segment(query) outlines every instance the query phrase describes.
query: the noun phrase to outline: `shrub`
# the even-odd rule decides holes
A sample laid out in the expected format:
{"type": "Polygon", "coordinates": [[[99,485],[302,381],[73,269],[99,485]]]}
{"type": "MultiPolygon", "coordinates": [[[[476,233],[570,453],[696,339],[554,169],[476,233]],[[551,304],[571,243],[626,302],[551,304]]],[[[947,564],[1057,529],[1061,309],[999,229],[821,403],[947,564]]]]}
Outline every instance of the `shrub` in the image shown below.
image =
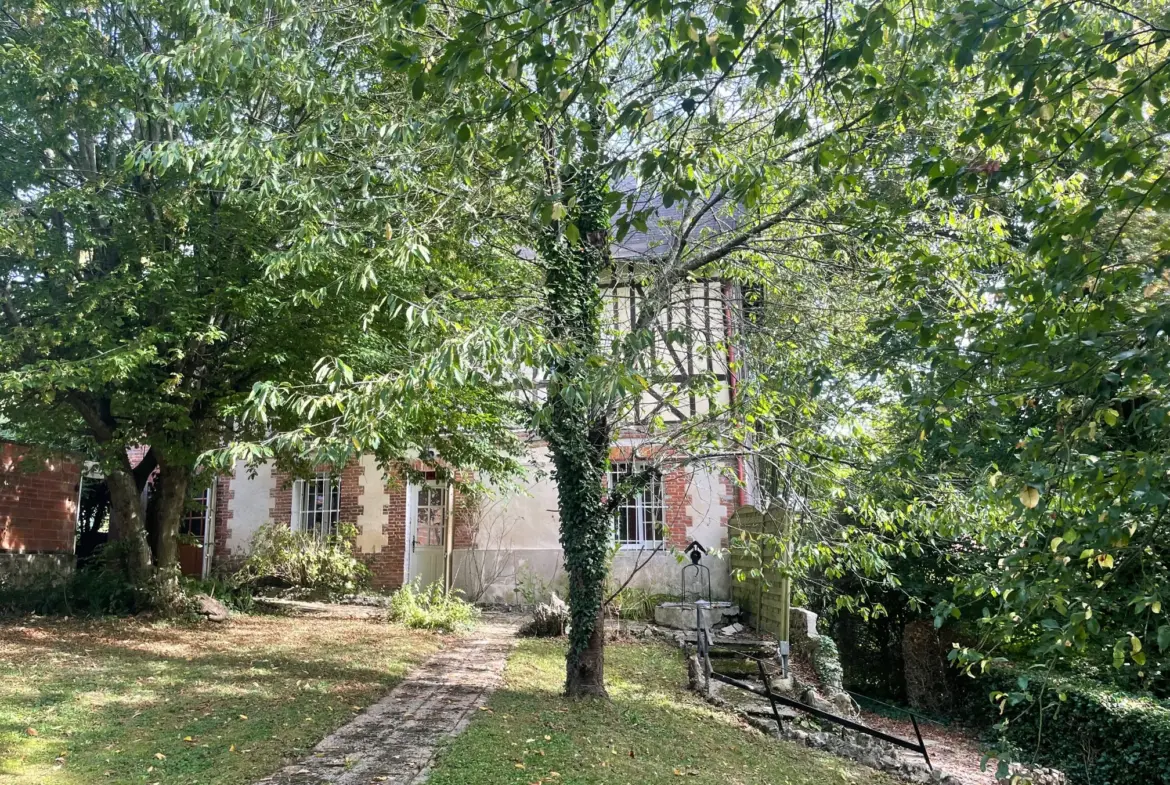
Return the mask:
{"type": "Polygon", "coordinates": [[[1072,785],[1141,785],[1170,782],[1170,703],[1121,691],[1108,686],[1060,678],[1031,678],[1005,668],[972,682],[965,696],[966,713],[984,721],[994,717],[999,745],[1013,752],[1016,758],[1063,770],[1072,785]]]}
{"type": "Polygon", "coordinates": [[[568,607],[554,592],[548,603],[540,603],[533,609],[532,618],[521,627],[520,635],[528,637],[559,637],[565,635],[569,628],[571,619],[568,607]]]}
{"type": "Polygon", "coordinates": [[[267,586],[286,588],[302,588],[318,594],[329,595],[351,593],[365,586],[369,580],[369,570],[357,558],[353,551],[353,541],[356,537],[356,528],[350,524],[341,524],[336,535],[320,537],[310,533],[292,531],[287,525],[265,524],[253,536],[250,552],[234,579],[237,585],[255,589],[267,586]]]}
{"type": "Polygon", "coordinates": [[[389,619],[411,628],[437,630],[449,632],[469,628],[481,617],[479,609],[462,598],[458,590],[445,591],[441,584],[435,583],[423,589],[416,582],[405,585],[391,596],[389,604],[389,619]]]}
{"type": "Polygon", "coordinates": [[[619,591],[607,606],[607,610],[613,617],[626,620],[645,621],[653,620],[654,615],[654,609],[660,604],[678,599],[672,595],[652,592],[648,590],[634,587],[627,587],[619,591]]]}

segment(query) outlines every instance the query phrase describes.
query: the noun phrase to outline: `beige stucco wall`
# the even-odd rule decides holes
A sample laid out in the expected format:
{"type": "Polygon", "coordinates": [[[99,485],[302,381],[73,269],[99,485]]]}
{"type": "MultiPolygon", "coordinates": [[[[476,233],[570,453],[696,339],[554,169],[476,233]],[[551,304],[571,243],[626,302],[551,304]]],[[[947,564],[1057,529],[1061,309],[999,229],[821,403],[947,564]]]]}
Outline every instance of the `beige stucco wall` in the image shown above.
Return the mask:
{"type": "Polygon", "coordinates": [[[243,462],[237,462],[231,485],[233,494],[227,503],[230,514],[228,547],[234,554],[248,551],[253,533],[270,519],[270,508],[275,481],[270,463],[255,467],[255,477],[243,462]]]}
{"type": "MultiPolygon", "coordinates": [[[[455,551],[455,586],[477,601],[489,603],[521,603],[552,590],[564,595],[566,584],[559,534],[556,487],[551,475],[551,462],[546,448],[538,446],[529,451],[529,472],[519,488],[501,492],[482,506],[476,549],[455,551]]],[[[725,522],[732,505],[720,480],[719,465],[692,467],[688,489],[687,508],[691,523],[687,531],[688,539],[696,539],[715,554],[727,538],[725,522]]],[[[626,549],[615,555],[611,579],[617,586],[624,582],[637,563],[645,562],[629,585],[659,593],[678,594],[682,565],[678,553],[668,550],[655,553],[626,549]]],[[[730,598],[728,562],[714,554],[703,561],[711,570],[713,600],[730,598]]],[[[637,441],[622,439],[617,446],[633,446],[637,441]]]]}

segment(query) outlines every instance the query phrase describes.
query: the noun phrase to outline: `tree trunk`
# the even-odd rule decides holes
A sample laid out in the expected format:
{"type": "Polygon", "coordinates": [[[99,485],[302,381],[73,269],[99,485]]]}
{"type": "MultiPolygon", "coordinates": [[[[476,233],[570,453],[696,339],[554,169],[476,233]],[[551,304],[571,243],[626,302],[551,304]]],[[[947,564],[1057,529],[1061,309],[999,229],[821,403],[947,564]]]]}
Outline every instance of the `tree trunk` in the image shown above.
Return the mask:
{"type": "Polygon", "coordinates": [[[604,607],[597,614],[591,633],[588,638],[585,648],[574,656],[570,655],[566,661],[566,695],[574,697],[593,696],[607,696],[604,680],[604,607]]]}
{"type": "Polygon", "coordinates": [[[558,352],[551,366],[542,428],[554,461],[560,517],[560,535],[569,581],[570,634],[566,665],[566,694],[570,696],[605,696],[603,603],[612,537],[612,520],[602,500],[611,434],[607,406],[598,404],[592,390],[591,362],[600,351],[602,298],[599,279],[608,259],[608,235],[603,202],[604,186],[595,168],[583,164],[569,176],[577,200],[574,218],[580,241],[571,246],[557,223],[543,232],[538,245],[546,267],[545,291],[549,332],[558,352]]]}
{"type": "Polygon", "coordinates": [[[553,427],[549,442],[554,461],[561,526],[561,540],[569,579],[570,643],[566,661],[566,694],[570,696],[606,695],[603,676],[604,646],[603,602],[612,536],[612,520],[602,501],[604,473],[608,458],[609,430],[604,422],[589,422],[562,396],[556,396],[552,402],[553,427]]]}
{"type": "Polygon", "coordinates": [[[157,567],[163,571],[178,564],[178,540],[179,530],[189,494],[191,475],[190,467],[182,464],[172,464],[160,457],[159,464],[159,473],[154,485],[156,496],[155,518],[152,529],[153,537],[151,545],[157,567]]]}
{"type": "Polygon", "coordinates": [[[118,544],[124,551],[126,578],[131,582],[138,582],[146,577],[151,564],[151,553],[147,542],[144,524],[144,513],[139,488],[126,460],[125,466],[106,471],[106,481],[110,496],[109,543],[118,544]]]}

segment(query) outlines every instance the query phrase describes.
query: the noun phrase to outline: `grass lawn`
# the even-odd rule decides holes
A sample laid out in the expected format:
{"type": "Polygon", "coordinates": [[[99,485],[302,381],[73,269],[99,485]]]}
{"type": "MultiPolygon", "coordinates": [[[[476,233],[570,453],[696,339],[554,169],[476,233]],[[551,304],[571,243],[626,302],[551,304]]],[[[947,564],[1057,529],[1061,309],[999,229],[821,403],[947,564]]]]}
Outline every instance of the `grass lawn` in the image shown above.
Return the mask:
{"type": "Polygon", "coordinates": [[[428,785],[584,785],[596,783],[610,785],[708,784],[713,785],[831,785],[847,783],[893,784],[893,780],[872,770],[803,747],[767,738],[725,713],[715,710],[685,690],[685,669],[680,653],[659,644],[610,644],[606,656],[606,672],[611,700],[569,701],[558,696],[564,680],[564,647],[560,642],[522,640],[507,666],[505,684],[467,729],[444,750],[428,785]]]}
{"type": "Polygon", "coordinates": [[[229,785],[248,783],[275,770],[289,758],[304,755],[317,741],[381,695],[412,665],[440,647],[440,637],[374,621],[239,615],[225,625],[149,623],[132,620],[38,620],[0,623],[0,781],[7,785],[107,783],[137,783],[229,785]]]}

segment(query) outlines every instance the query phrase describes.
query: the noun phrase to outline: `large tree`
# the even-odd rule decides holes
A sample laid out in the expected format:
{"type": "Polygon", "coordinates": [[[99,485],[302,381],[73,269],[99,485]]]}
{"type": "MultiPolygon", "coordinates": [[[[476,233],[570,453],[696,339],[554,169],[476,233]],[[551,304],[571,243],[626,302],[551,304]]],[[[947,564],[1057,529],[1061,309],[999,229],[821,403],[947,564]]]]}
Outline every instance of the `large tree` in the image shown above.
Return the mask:
{"type": "MultiPolygon", "coordinates": [[[[405,29],[386,62],[412,80],[412,91],[420,98],[440,97],[456,139],[498,165],[511,189],[533,195],[530,220],[509,238],[530,249],[543,278],[533,313],[541,327],[543,353],[532,358],[547,383],[532,420],[549,444],[556,470],[572,620],[565,687],[570,695],[603,694],[603,585],[611,536],[611,503],[601,487],[614,433],[634,400],[659,381],[657,323],[684,283],[698,274],[727,274],[733,263],[781,246],[785,238],[821,221],[827,196],[862,189],[865,166],[880,163],[884,140],[898,132],[897,96],[925,74],[899,53],[900,33],[888,8],[844,9],[792,2],[763,7],[748,3],[600,2],[504,3],[492,7],[393,5],[405,29]],[[623,276],[645,293],[633,323],[614,337],[602,326],[602,288],[623,276]],[[630,271],[617,271],[608,250],[634,233],[649,238],[630,271]]],[[[709,448],[744,446],[714,427],[708,431],[709,448]]],[[[673,332],[665,341],[687,343],[694,338],[673,332]]]]}
{"type": "MultiPolygon", "coordinates": [[[[111,539],[128,543],[130,568],[137,572],[151,561],[141,490],[154,469],[157,519],[150,528],[154,557],[163,566],[174,564],[179,521],[200,453],[247,434],[262,439],[273,425],[230,417],[256,382],[340,382],[373,368],[410,367],[413,347],[436,327],[411,305],[476,273],[474,248],[463,258],[436,228],[473,220],[469,212],[447,210],[459,195],[425,188],[428,169],[443,166],[443,150],[420,142],[402,78],[381,79],[378,53],[352,43],[375,28],[371,17],[343,4],[324,4],[305,15],[296,2],[174,2],[159,0],[56,4],[17,0],[0,15],[0,195],[0,414],[27,438],[82,448],[101,461],[111,493],[111,539]],[[147,459],[133,468],[126,449],[149,444],[147,459]]],[[[499,457],[485,446],[498,418],[482,417],[472,394],[458,398],[463,418],[438,416],[442,390],[432,398],[400,402],[382,434],[382,453],[393,454],[418,442],[443,441],[450,452],[499,457]]],[[[272,457],[279,446],[268,445],[247,457],[272,457]]],[[[304,412],[286,412],[282,425],[293,426],[304,412]]]]}

